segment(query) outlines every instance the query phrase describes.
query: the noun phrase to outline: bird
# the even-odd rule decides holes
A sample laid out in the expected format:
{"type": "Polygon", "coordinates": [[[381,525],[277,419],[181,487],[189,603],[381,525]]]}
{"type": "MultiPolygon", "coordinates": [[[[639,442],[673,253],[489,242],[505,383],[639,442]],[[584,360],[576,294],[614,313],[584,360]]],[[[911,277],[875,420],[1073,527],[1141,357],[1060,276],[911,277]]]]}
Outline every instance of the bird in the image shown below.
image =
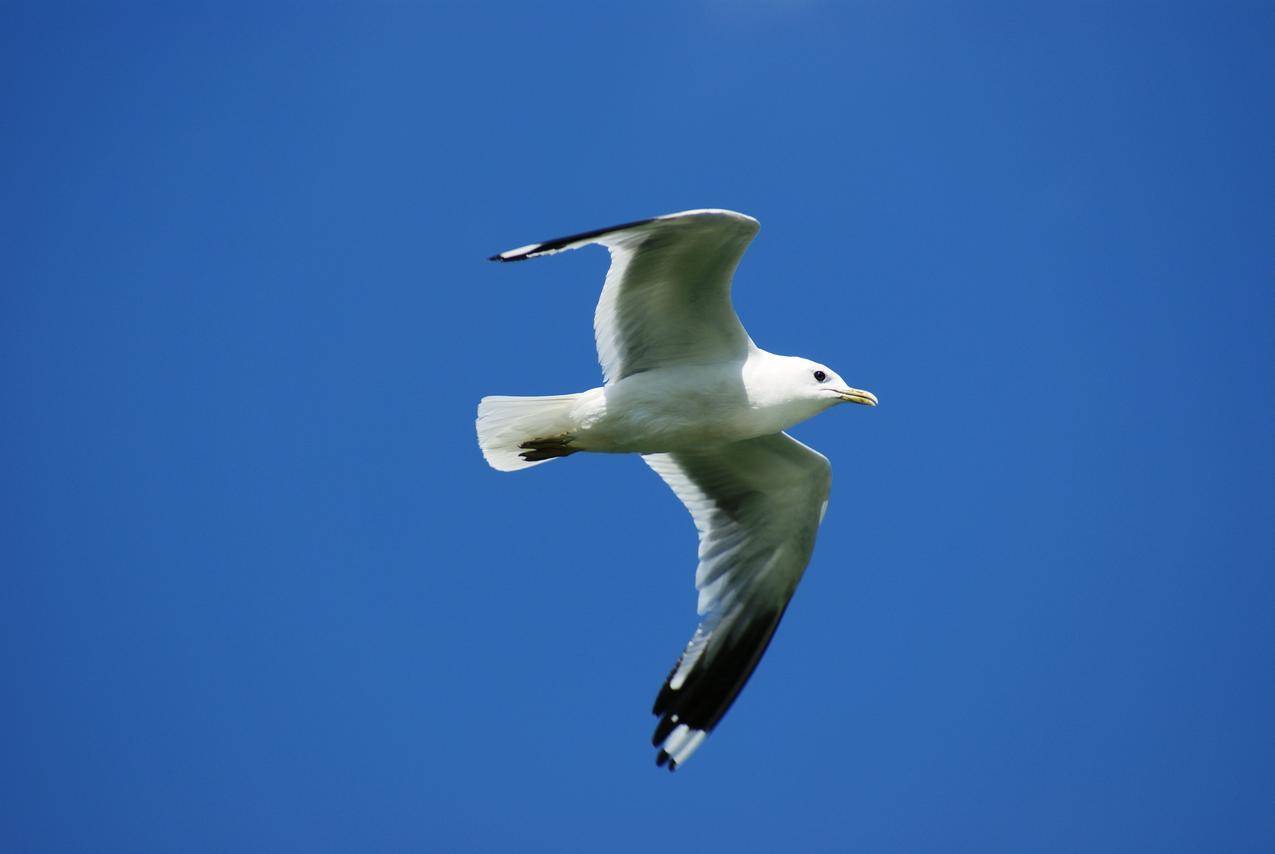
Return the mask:
{"type": "Polygon", "coordinates": [[[783,431],[840,403],[878,405],[875,394],[849,386],[828,366],[805,358],[774,354],[755,345],[734,310],[730,295],[735,269],[761,226],[755,218],[729,210],[701,209],[669,214],[526,245],[491,256],[493,262],[518,262],[598,243],[610,251],[610,264],[594,316],[595,339],[604,384],[586,391],[550,396],[486,396],[478,404],[476,426],[479,447],[487,463],[499,472],[525,469],[578,453],[639,454],[690,512],[699,540],[696,574],[698,625],[654,701],[656,764],[674,770],[696,751],[732,705],[764,654],[810,559],[818,529],[827,510],[832,473],[828,459],[783,431]]]}

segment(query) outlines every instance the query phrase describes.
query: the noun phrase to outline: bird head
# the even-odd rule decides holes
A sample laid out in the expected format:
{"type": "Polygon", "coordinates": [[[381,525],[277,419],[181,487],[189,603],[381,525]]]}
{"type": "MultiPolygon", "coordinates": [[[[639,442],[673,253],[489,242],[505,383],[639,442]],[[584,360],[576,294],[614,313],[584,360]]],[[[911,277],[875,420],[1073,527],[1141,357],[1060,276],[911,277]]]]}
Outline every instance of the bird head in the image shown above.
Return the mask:
{"type": "Polygon", "coordinates": [[[826,366],[806,359],[797,359],[798,364],[792,367],[793,379],[799,395],[804,399],[822,401],[827,406],[848,402],[871,406],[876,406],[878,402],[876,396],[869,392],[849,386],[837,373],[826,366]]]}

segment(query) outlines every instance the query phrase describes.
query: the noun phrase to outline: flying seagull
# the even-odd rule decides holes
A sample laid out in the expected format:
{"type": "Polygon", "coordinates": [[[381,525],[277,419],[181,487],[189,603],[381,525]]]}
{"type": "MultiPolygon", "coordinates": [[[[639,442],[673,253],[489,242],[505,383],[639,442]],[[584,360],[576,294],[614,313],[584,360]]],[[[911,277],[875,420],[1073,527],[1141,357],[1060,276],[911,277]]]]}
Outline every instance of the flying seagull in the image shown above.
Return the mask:
{"type": "Polygon", "coordinates": [[[610,250],[611,262],[594,318],[595,337],[605,385],[578,393],[543,397],[486,396],[479,404],[476,427],[481,451],[493,469],[519,470],[579,452],[637,453],[669,486],[690,512],[699,535],[697,586],[700,623],[655,700],[657,763],[672,770],[689,758],[726,713],[764,653],[811,556],[818,527],[827,508],[832,468],[825,457],[782,431],[841,402],[877,405],[874,394],[848,386],[834,370],[808,359],[773,354],[755,346],[736,315],[729,297],[733,274],[760,223],[738,212],[706,209],[676,213],[528,245],[492,256],[491,261],[518,261],[598,243],[610,250]]]}

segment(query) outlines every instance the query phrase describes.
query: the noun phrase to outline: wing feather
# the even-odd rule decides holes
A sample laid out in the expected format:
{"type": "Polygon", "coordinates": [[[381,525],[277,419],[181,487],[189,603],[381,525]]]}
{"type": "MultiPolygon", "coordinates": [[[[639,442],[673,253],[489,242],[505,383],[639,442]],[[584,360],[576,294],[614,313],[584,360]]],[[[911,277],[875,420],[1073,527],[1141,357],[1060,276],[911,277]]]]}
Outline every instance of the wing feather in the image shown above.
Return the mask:
{"type": "Polygon", "coordinates": [[[660,718],[652,741],[660,749],[656,762],[673,768],[685,761],[728,710],[766,650],[810,558],[832,479],[827,458],[783,433],[690,452],[644,455],[644,460],[666,481],[690,512],[700,536],[699,563],[696,574],[701,622],[656,699],[653,711],[660,718]]]}
{"type": "Polygon", "coordinates": [[[595,340],[604,376],[608,384],[643,371],[672,364],[698,364],[743,359],[753,345],[732,307],[730,293],[734,270],[760,226],[755,219],[732,211],[706,209],[678,213],[531,244],[493,256],[492,260],[517,261],[597,243],[608,247],[612,260],[595,313],[595,340]]]}

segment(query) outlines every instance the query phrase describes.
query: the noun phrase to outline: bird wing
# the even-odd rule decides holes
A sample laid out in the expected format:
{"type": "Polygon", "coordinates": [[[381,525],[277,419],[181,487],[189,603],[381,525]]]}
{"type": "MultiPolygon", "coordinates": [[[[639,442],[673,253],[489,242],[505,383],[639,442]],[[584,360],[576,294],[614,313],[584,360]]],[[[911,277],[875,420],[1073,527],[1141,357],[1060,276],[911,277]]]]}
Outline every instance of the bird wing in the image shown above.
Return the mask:
{"type": "Polygon", "coordinates": [[[612,261],[595,314],[595,338],[604,376],[609,384],[636,373],[673,364],[702,364],[743,359],[753,345],[731,305],[730,292],[733,274],[744,252],[759,229],[759,222],[745,215],[725,210],[694,210],[620,225],[533,244],[493,256],[491,260],[517,261],[597,243],[608,247],[612,261]]]}
{"type": "Polygon", "coordinates": [[[643,455],[644,460],[663,478],[691,513],[700,537],[696,578],[700,623],[655,701],[653,712],[660,717],[652,742],[660,749],[656,763],[674,768],[686,760],[726,713],[764,653],[811,556],[819,524],[826,509],[831,480],[831,466],[824,456],[783,433],[687,452],[643,455]]]}

